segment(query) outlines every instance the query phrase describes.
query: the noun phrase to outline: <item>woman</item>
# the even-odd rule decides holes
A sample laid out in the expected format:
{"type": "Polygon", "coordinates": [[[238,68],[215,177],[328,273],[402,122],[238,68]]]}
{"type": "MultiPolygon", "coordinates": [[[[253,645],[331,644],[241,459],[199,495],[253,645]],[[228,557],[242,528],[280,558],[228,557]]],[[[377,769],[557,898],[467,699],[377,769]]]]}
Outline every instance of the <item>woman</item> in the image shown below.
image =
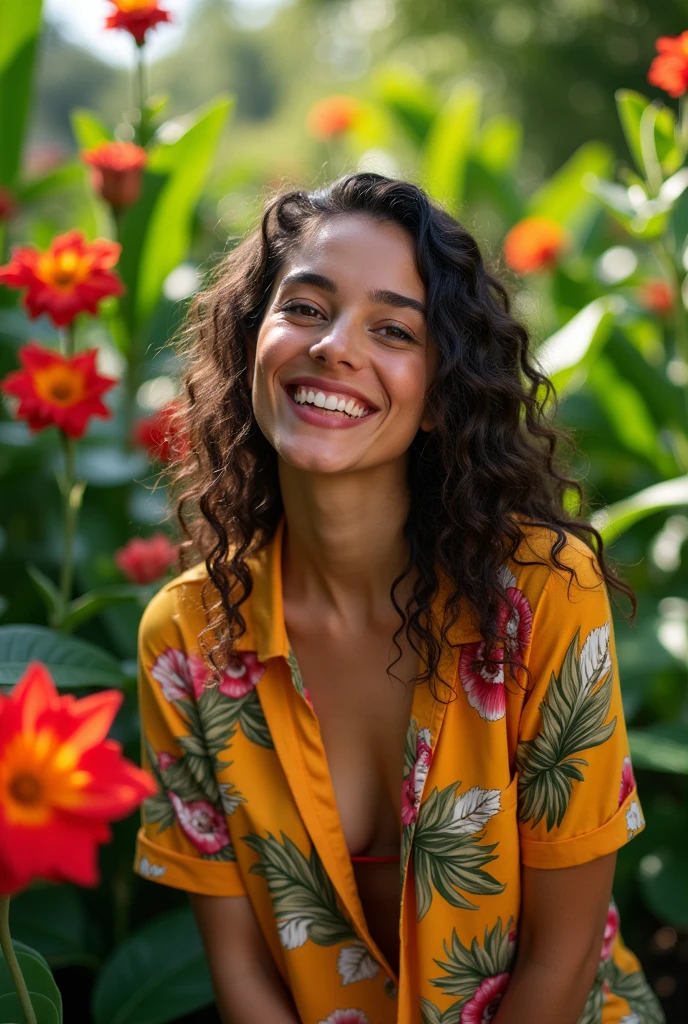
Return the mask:
{"type": "Polygon", "coordinates": [[[611,893],[616,850],[643,827],[623,720],[607,586],[633,594],[605,563],[597,531],[563,510],[563,491],[574,484],[554,464],[558,437],[543,413],[552,388],[530,361],[527,332],[510,316],[504,289],[485,271],[475,239],[413,184],[359,172],[309,194],[296,190],[270,199],[259,228],[230,254],[209,290],[200,296],[180,356],[185,365],[187,445],[177,476],[180,520],[199,561],[161,589],[144,612],[139,634],[140,690],[146,762],[156,774],[161,794],[146,803],[136,861],[141,875],[188,891],[205,945],[221,1017],[236,1024],[478,1024],[662,1021],[664,1017],[632,954],[621,944],[611,893]],[[596,537],[597,556],[582,538],[596,537]]]}

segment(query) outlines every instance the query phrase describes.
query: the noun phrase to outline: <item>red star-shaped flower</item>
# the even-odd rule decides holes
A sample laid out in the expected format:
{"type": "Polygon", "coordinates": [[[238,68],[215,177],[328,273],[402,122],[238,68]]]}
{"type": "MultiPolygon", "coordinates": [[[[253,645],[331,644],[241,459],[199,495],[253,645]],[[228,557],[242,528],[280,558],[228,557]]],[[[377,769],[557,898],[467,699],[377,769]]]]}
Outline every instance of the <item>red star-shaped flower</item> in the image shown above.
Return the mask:
{"type": "Polygon", "coordinates": [[[144,45],[146,32],[158,24],[171,21],[170,13],[160,6],[157,0],[108,0],[113,4],[115,11],[107,17],[105,24],[106,29],[122,29],[128,31],[134,38],[138,46],[144,45]]]}

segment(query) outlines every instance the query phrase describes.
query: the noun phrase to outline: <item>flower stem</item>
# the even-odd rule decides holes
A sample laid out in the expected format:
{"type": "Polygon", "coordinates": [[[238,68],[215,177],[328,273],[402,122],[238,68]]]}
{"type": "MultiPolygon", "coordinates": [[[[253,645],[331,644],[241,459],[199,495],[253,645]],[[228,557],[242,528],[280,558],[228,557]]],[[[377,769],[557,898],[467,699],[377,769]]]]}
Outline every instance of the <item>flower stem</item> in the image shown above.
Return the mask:
{"type": "Polygon", "coordinates": [[[0,944],[9,972],[14,984],[24,1016],[26,1024],[37,1024],[37,1020],[20,966],[13,947],[9,926],[9,916],[10,896],[1,896],[0,901],[0,944]]]}
{"type": "Polygon", "coordinates": [[[146,82],[144,52],[144,43],[137,46],[137,63],[136,74],[137,104],[139,116],[136,132],[136,141],[139,146],[144,146],[146,142],[145,135],[146,126],[145,122],[146,82]]]}

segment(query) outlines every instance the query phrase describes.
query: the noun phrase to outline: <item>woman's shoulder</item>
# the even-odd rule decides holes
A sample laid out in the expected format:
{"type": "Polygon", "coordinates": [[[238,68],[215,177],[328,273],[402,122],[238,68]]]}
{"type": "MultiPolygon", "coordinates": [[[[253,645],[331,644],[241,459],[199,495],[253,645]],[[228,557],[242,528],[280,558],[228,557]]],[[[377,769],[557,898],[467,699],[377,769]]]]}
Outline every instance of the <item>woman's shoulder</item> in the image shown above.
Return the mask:
{"type": "Polygon", "coordinates": [[[565,594],[572,587],[586,590],[595,589],[605,584],[596,553],[586,541],[571,530],[563,528],[560,534],[555,529],[522,518],[519,522],[521,539],[516,549],[506,561],[506,565],[515,578],[517,588],[538,597],[548,584],[548,591],[565,594]]]}

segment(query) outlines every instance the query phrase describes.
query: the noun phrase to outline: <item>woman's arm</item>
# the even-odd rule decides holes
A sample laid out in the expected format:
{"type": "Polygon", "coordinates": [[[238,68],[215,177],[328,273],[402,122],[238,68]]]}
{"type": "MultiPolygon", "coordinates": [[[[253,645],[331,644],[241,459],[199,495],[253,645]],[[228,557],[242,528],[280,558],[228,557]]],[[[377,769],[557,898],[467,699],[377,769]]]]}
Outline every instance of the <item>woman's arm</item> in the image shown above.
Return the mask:
{"type": "Polygon", "coordinates": [[[216,1005],[224,1024],[257,1024],[260,1020],[273,1024],[301,1024],[294,1005],[275,967],[268,947],[258,925],[248,897],[218,897],[189,893],[192,908],[198,924],[209,966],[216,998],[216,1005]]]}
{"type": "Polygon", "coordinates": [[[548,870],[524,867],[522,874],[522,902],[518,953],[511,977],[493,1024],[576,1024],[592,986],[600,958],[616,860],[616,852],[578,866],[548,870]]]}

